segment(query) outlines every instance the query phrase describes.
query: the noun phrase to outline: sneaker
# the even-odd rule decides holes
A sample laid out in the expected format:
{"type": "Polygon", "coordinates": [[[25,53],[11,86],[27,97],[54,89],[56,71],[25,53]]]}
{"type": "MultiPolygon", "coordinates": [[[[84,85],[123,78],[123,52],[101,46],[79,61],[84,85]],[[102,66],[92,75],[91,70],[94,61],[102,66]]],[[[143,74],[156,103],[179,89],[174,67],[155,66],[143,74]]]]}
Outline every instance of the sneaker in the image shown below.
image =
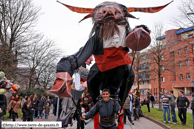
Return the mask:
{"type": "Polygon", "coordinates": [[[168,123],[171,123],[171,121],[168,121],[168,123]]]}
{"type": "Polygon", "coordinates": [[[133,122],[129,122],[133,125],[135,124],[133,122]]]}
{"type": "Polygon", "coordinates": [[[166,123],[166,121],[163,122],[166,123]]]}
{"type": "Polygon", "coordinates": [[[173,122],[173,124],[177,124],[177,122],[173,122]]]}
{"type": "Polygon", "coordinates": [[[186,126],[186,124],[181,124],[184,126],[186,126]]]}

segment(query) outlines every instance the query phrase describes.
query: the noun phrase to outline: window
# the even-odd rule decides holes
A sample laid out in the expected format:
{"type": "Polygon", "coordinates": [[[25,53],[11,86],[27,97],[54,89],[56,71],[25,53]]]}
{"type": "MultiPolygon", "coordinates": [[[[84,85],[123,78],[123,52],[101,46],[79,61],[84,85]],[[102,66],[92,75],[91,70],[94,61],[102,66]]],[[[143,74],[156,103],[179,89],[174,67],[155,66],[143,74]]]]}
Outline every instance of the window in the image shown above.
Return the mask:
{"type": "Polygon", "coordinates": [[[156,83],[156,78],[154,78],[154,82],[156,83]]]}
{"type": "Polygon", "coordinates": [[[137,82],[135,80],[134,85],[137,85],[137,82]]]}
{"type": "Polygon", "coordinates": [[[136,66],[134,66],[134,69],[136,69],[136,66]]]}
{"type": "Polygon", "coordinates": [[[186,60],[186,66],[189,66],[189,60],[186,60]]]}
{"type": "Polygon", "coordinates": [[[188,53],[188,47],[185,47],[185,53],[188,53]]]}
{"type": "Polygon", "coordinates": [[[161,60],[164,60],[163,54],[161,57],[161,60]]]}
{"type": "Polygon", "coordinates": [[[155,58],[154,61],[155,62],[156,62],[155,58]]]}
{"type": "Polygon", "coordinates": [[[183,74],[180,74],[180,80],[183,80],[183,74]]]}
{"type": "Polygon", "coordinates": [[[182,62],[179,62],[179,66],[181,69],[182,65],[182,62]]]}
{"type": "Polygon", "coordinates": [[[165,82],[165,77],[161,77],[161,82],[165,82]]]}
{"type": "Polygon", "coordinates": [[[134,59],[134,62],[136,62],[136,59],[134,59]]]}
{"type": "Polygon", "coordinates": [[[143,84],[146,85],[146,81],[143,81],[143,84]]]}
{"type": "Polygon", "coordinates": [[[192,46],[192,50],[194,51],[194,43],[192,46]]]}
{"type": "Polygon", "coordinates": [[[148,79],[147,84],[149,84],[149,80],[148,79]]]}
{"type": "Polygon", "coordinates": [[[161,71],[164,71],[164,66],[161,66],[161,71]]]}
{"type": "Polygon", "coordinates": [[[194,57],[193,59],[193,66],[194,64],[194,57]]]}
{"type": "Polygon", "coordinates": [[[187,80],[190,80],[190,73],[185,74],[187,75],[187,80]]]}
{"type": "Polygon", "coordinates": [[[179,55],[181,55],[181,49],[179,49],[178,52],[179,55]]]}
{"type": "Polygon", "coordinates": [[[135,76],[136,77],[137,77],[136,73],[135,76]]]}

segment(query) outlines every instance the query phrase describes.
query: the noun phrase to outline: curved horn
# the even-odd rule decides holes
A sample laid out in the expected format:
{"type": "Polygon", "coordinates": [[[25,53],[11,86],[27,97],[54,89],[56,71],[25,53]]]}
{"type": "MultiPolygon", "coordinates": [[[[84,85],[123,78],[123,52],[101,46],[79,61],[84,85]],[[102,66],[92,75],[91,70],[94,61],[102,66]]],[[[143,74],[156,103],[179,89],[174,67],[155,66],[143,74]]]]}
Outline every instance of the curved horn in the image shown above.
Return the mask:
{"type": "Polygon", "coordinates": [[[127,12],[137,12],[135,11],[148,13],[153,13],[157,12],[161,10],[171,3],[173,2],[173,0],[167,4],[163,6],[154,7],[142,8],[137,8],[129,7],[127,8],[127,12]]]}
{"type": "Polygon", "coordinates": [[[84,20],[88,18],[92,17],[92,13],[89,14],[83,18],[83,19],[79,21],[79,23],[84,20]]]}
{"type": "Polygon", "coordinates": [[[65,4],[58,1],[56,1],[62,4],[72,11],[74,12],[81,13],[91,13],[95,10],[92,8],[85,8],[75,7],[68,5],[65,4]]]}

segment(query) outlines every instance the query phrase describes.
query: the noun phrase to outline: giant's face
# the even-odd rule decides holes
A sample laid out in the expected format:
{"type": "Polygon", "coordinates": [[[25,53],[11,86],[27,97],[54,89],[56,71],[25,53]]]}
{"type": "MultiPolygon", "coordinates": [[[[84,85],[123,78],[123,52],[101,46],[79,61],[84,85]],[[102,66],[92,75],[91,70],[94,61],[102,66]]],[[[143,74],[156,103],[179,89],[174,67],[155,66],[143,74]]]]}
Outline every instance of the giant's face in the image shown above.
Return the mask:
{"type": "Polygon", "coordinates": [[[93,14],[93,20],[97,23],[103,22],[105,19],[109,18],[110,20],[114,19],[115,20],[120,20],[124,19],[125,15],[125,11],[128,9],[123,5],[119,4],[115,2],[104,2],[100,4],[95,7],[93,14]]]}

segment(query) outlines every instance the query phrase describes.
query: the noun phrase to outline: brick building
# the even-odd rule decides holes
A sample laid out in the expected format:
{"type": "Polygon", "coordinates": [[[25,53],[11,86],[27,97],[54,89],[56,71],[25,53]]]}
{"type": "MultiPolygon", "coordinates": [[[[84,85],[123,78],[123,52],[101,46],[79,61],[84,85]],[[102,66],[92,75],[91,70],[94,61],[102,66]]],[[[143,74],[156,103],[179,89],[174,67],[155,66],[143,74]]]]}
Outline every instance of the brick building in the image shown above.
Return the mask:
{"type": "Polygon", "coordinates": [[[133,68],[135,73],[135,81],[133,86],[133,90],[137,88],[139,82],[139,88],[141,91],[141,97],[144,98],[147,92],[153,93],[152,94],[156,97],[158,97],[159,93],[158,74],[156,73],[160,72],[161,77],[160,75],[161,87],[162,91],[167,90],[173,90],[176,97],[177,95],[178,97],[178,92],[182,90],[189,97],[193,92],[194,94],[194,27],[189,27],[191,28],[179,29],[175,29],[166,31],[164,36],[158,37],[156,40],[161,43],[161,45],[154,48],[149,49],[148,51],[140,54],[140,53],[136,54],[136,60],[135,60],[133,68]],[[159,50],[159,54],[158,55],[155,53],[159,50]],[[160,65],[159,66],[156,64],[160,61],[160,65]],[[159,57],[156,56],[161,56],[159,57]]]}

